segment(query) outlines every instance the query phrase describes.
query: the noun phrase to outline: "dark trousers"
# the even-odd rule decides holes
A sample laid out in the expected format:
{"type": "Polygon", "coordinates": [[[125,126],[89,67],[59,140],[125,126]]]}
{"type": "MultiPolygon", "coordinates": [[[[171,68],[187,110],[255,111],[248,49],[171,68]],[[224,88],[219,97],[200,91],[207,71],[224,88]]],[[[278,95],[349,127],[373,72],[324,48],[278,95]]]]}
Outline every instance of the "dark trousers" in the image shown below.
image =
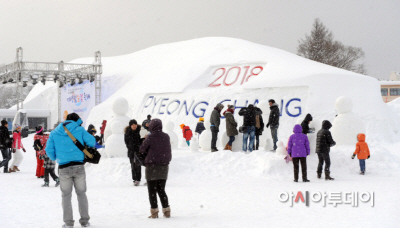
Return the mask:
{"type": "Polygon", "coordinates": [[[302,173],[302,178],[303,180],[307,180],[307,168],[306,157],[295,157],[293,158],[292,158],[294,169],[294,179],[297,180],[298,180],[299,174],[299,163],[301,163],[302,173]]]}
{"type": "Polygon", "coordinates": [[[330,167],[331,163],[330,161],[330,157],[329,153],[318,153],[319,164],[318,165],[317,173],[322,173],[323,165],[325,161],[325,167],[324,171],[329,174],[330,172],[330,167]]]}
{"type": "Polygon", "coordinates": [[[273,140],[273,150],[276,150],[277,149],[277,145],[276,144],[278,140],[278,127],[270,127],[271,131],[271,135],[273,140]]]}
{"type": "Polygon", "coordinates": [[[10,154],[12,154],[10,149],[6,148],[7,149],[1,149],[1,151],[3,159],[0,163],[0,167],[3,167],[4,165],[4,172],[8,172],[8,164],[12,157],[12,155],[10,154]]]}
{"type": "Polygon", "coordinates": [[[101,141],[103,145],[104,142],[104,134],[101,134],[101,141]]]}
{"type": "Polygon", "coordinates": [[[259,148],[259,137],[260,135],[256,133],[255,136],[255,143],[254,141],[255,145],[255,150],[258,150],[259,148]]]}
{"type": "Polygon", "coordinates": [[[216,144],[218,135],[218,131],[216,127],[212,126],[211,125],[210,129],[212,133],[211,149],[217,149],[216,144]]]}
{"type": "Polygon", "coordinates": [[[147,181],[148,192],[149,194],[149,199],[151,206],[152,209],[158,208],[157,197],[157,193],[159,197],[163,208],[165,208],[169,207],[168,199],[167,195],[165,191],[166,181],[168,180],[164,180],[160,179],[162,180],[155,180],[147,181]]]}
{"type": "Polygon", "coordinates": [[[49,174],[50,174],[53,180],[55,181],[59,178],[58,177],[55,173],[54,167],[53,169],[47,169],[46,167],[44,174],[44,180],[45,182],[49,182],[49,174]]]}
{"type": "Polygon", "coordinates": [[[228,145],[231,146],[232,146],[232,145],[235,140],[235,136],[229,136],[229,138],[228,145]]]}
{"type": "Polygon", "coordinates": [[[132,176],[132,180],[135,181],[141,181],[141,166],[139,161],[133,157],[134,158],[130,158],[131,168],[132,176]]]}

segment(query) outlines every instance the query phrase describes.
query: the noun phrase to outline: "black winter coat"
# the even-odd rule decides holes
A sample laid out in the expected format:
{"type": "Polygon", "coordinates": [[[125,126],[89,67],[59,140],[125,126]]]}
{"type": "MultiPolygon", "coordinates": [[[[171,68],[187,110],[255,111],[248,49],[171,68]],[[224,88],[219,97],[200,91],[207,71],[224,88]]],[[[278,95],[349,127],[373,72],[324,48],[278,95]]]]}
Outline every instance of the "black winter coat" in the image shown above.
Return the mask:
{"type": "Polygon", "coordinates": [[[200,134],[205,130],[204,123],[202,122],[198,122],[196,126],[195,131],[196,133],[200,134]]]}
{"type": "Polygon", "coordinates": [[[143,139],[141,139],[140,133],[141,127],[142,126],[138,125],[136,130],[135,131],[130,128],[130,126],[127,126],[125,129],[125,136],[124,138],[126,146],[128,149],[128,157],[132,159],[134,158],[134,154],[137,153],[135,154],[139,153],[141,144],[142,144],[143,139]]]}
{"type": "Polygon", "coordinates": [[[170,139],[169,135],[163,132],[162,131],[162,124],[161,120],[157,119],[153,119],[150,124],[149,127],[151,134],[147,135],[140,148],[140,152],[145,158],[145,163],[146,167],[151,166],[163,166],[168,165],[172,158],[170,139]]]}
{"type": "Polygon", "coordinates": [[[311,114],[307,114],[305,118],[302,122],[301,125],[302,129],[302,133],[305,134],[306,134],[310,133],[309,122],[312,121],[313,118],[312,118],[311,114]]]}
{"type": "Polygon", "coordinates": [[[269,127],[278,128],[279,126],[279,121],[280,113],[278,105],[275,102],[270,108],[271,111],[270,112],[269,119],[267,125],[271,126],[269,127]]]}
{"type": "Polygon", "coordinates": [[[11,147],[11,143],[12,141],[9,134],[8,128],[4,126],[0,126],[0,149],[12,148],[11,147]]]}
{"type": "Polygon", "coordinates": [[[256,124],[256,110],[253,108],[254,109],[246,108],[247,107],[243,108],[239,111],[239,115],[242,116],[243,116],[244,120],[243,126],[247,126],[246,127],[250,126],[255,126],[256,124]]]}
{"type": "Polygon", "coordinates": [[[330,147],[331,147],[337,144],[335,142],[333,139],[330,131],[329,130],[332,126],[332,125],[329,121],[325,120],[324,120],[322,124],[322,126],[321,130],[319,130],[317,134],[316,147],[316,153],[329,153],[330,151],[330,147]]]}

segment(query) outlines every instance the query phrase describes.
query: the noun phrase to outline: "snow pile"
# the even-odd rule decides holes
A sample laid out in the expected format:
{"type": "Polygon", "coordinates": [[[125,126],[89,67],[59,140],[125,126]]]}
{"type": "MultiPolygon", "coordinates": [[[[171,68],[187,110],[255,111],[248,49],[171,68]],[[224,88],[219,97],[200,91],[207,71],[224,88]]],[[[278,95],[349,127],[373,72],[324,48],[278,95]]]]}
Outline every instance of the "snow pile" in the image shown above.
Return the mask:
{"type": "MultiPolygon", "coordinates": [[[[277,138],[286,144],[295,123],[304,118],[307,113],[311,113],[315,119],[312,124],[318,126],[326,119],[332,122],[336,116],[335,101],[340,96],[351,97],[353,104],[353,112],[365,125],[365,130],[371,141],[391,143],[399,141],[400,122],[398,116],[382,100],[380,94],[380,84],[376,79],[311,61],[285,51],[233,38],[202,38],[182,42],[160,45],[127,55],[114,57],[103,58],[102,93],[103,102],[92,109],[87,122],[99,126],[104,119],[109,120],[114,115],[112,109],[113,101],[122,97],[126,98],[130,107],[127,115],[140,123],[149,114],[166,122],[171,121],[178,125],[183,123],[194,129],[198,116],[204,116],[207,122],[214,106],[219,102],[230,103],[241,107],[256,103],[262,106],[264,122],[267,122],[269,111],[266,101],[271,98],[275,99],[279,106],[282,114],[277,138]],[[218,79],[219,75],[226,72],[225,78],[218,79]],[[238,75],[253,75],[247,79],[238,75]],[[220,86],[208,87],[219,83],[220,86]]],[[[55,98],[56,90],[45,92],[44,96],[38,93],[38,83],[27,98],[28,106],[44,109],[43,105],[53,109],[57,107],[55,98]],[[46,93],[51,95],[45,102],[46,93]]],[[[203,150],[209,148],[202,141],[209,141],[209,134],[205,131],[200,138],[199,143],[203,150]]],[[[269,129],[265,129],[261,138],[262,146],[266,146],[267,139],[271,138],[269,129]]],[[[221,138],[226,124],[222,119],[218,143],[221,147],[221,138]]],[[[80,63],[91,63],[91,57],[72,61],[80,63]]],[[[236,121],[242,121],[242,117],[237,116],[238,108],[234,114],[236,121]]],[[[173,130],[180,136],[180,130],[176,126],[173,130]]],[[[235,139],[237,144],[240,140],[240,136],[235,139]]]]}

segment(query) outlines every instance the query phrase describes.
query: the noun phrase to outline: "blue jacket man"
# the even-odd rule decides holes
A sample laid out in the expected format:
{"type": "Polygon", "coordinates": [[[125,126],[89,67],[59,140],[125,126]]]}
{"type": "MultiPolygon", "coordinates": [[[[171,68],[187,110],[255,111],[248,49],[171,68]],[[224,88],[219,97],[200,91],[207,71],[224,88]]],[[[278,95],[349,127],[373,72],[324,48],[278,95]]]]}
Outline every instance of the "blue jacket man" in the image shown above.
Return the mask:
{"type": "Polygon", "coordinates": [[[66,132],[64,126],[68,129],[77,140],[83,145],[85,144],[90,147],[94,147],[96,142],[95,138],[91,135],[82,127],[81,128],[82,121],[77,113],[70,113],[67,117],[65,122],[58,125],[55,130],[51,132],[50,136],[47,142],[46,153],[51,160],[56,160],[59,165],[59,174],[60,186],[62,193],[63,218],[64,222],[63,228],[72,228],[74,225],[73,215],[71,199],[73,187],[75,187],[76,194],[78,199],[79,211],[81,217],[79,221],[82,227],[86,227],[90,226],[88,208],[88,200],[86,194],[86,174],[84,166],[84,154],[73,142],[66,132]]]}
{"type": "Polygon", "coordinates": [[[90,147],[95,147],[96,142],[95,138],[91,135],[81,126],[82,121],[80,118],[76,121],[72,120],[67,120],[63,123],[60,123],[51,133],[45,150],[48,157],[52,160],[56,160],[60,166],[73,162],[83,163],[84,157],[84,153],[76,146],[68,135],[65,131],[63,126],[65,126],[72,134],[82,145],[86,144],[90,147]]]}

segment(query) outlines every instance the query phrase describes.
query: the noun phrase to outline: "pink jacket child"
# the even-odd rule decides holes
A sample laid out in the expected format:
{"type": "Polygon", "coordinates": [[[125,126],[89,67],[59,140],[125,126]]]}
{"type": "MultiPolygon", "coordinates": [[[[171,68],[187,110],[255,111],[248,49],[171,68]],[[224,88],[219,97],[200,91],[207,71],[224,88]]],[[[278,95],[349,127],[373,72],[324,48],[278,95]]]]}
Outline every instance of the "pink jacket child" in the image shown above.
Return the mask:
{"type": "Polygon", "coordinates": [[[23,149],[25,153],[25,151],[24,146],[23,146],[21,138],[21,132],[16,130],[16,131],[13,132],[13,143],[12,147],[14,150],[17,149],[23,149]]]}
{"type": "Polygon", "coordinates": [[[13,156],[13,160],[9,169],[9,172],[13,172],[20,171],[18,167],[19,167],[23,159],[23,156],[21,152],[21,148],[25,153],[26,151],[22,143],[21,136],[21,125],[20,127],[17,123],[16,125],[16,128],[14,132],[13,133],[13,142],[12,146],[14,155],[13,156]]]}

